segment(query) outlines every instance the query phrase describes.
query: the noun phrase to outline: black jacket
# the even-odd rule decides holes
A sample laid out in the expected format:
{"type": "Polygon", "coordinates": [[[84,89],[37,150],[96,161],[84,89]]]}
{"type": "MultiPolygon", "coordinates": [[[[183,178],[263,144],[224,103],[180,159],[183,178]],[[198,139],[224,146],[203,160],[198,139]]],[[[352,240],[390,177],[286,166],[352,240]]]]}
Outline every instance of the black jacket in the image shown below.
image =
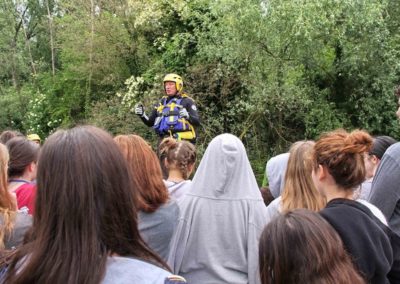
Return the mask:
{"type": "Polygon", "coordinates": [[[346,249],[351,256],[354,263],[368,283],[375,283],[379,284],[386,283],[400,283],[400,237],[378,220],[367,207],[357,201],[345,199],[332,199],[320,213],[334,228],[340,236],[346,249]]]}

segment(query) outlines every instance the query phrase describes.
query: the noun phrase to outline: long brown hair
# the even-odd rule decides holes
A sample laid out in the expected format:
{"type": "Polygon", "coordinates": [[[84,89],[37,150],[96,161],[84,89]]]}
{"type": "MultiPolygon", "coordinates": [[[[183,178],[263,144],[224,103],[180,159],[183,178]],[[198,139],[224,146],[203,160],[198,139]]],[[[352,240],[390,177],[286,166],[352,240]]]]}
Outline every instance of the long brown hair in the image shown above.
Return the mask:
{"type": "Polygon", "coordinates": [[[282,194],[282,210],[283,212],[295,209],[301,209],[299,208],[309,209],[314,211],[318,211],[325,207],[326,202],[325,200],[315,187],[311,176],[313,167],[313,163],[311,155],[315,142],[311,141],[298,141],[291,146],[289,158],[285,176],[284,190],[282,194]]]}
{"type": "Polygon", "coordinates": [[[167,202],[169,198],[169,193],[163,181],[160,165],[157,156],[148,143],[144,139],[137,135],[117,135],[114,139],[128,162],[129,171],[131,172],[134,182],[137,186],[137,189],[139,193],[138,200],[138,209],[150,213],[156,211],[159,207],[167,202]]]}
{"type": "Polygon", "coordinates": [[[39,145],[29,140],[24,137],[14,137],[7,142],[6,145],[8,149],[10,158],[8,172],[8,176],[11,178],[21,176],[24,172],[26,168],[29,164],[33,162],[37,162],[38,157],[39,153],[40,147],[39,145]]]}
{"type": "Polygon", "coordinates": [[[114,254],[122,256],[133,256],[167,267],[162,260],[147,248],[138,231],[135,194],[136,190],[125,160],[111,136],[103,130],[93,127],[85,126],[57,132],[49,137],[45,143],[39,159],[37,182],[38,187],[34,222],[30,239],[17,252],[13,257],[4,283],[99,283],[104,276],[107,257],[114,254]]]}
{"type": "Polygon", "coordinates": [[[169,167],[166,167],[168,171],[171,166],[178,169],[182,175],[185,180],[189,178],[189,167],[195,164],[196,160],[196,150],[195,146],[191,143],[187,141],[177,141],[174,139],[169,137],[162,140],[159,147],[160,159],[163,163],[165,158],[169,165],[169,167]]]}
{"type": "Polygon", "coordinates": [[[17,208],[15,200],[8,190],[7,185],[7,170],[9,158],[8,152],[6,147],[2,144],[0,144],[0,213],[2,217],[2,223],[0,227],[0,249],[4,248],[4,236],[10,234],[12,230],[17,208]]]}
{"type": "Polygon", "coordinates": [[[367,132],[360,130],[355,130],[350,133],[342,129],[323,134],[315,144],[313,154],[314,168],[318,168],[318,164],[326,167],[330,174],[334,179],[337,185],[341,187],[342,189],[351,191],[356,189],[365,179],[365,168],[363,154],[371,150],[373,139],[367,132]]]}
{"type": "Polygon", "coordinates": [[[357,284],[365,282],[357,272],[349,256],[346,252],[341,239],[334,229],[317,213],[304,209],[298,209],[284,214],[280,214],[266,226],[260,238],[259,252],[260,275],[262,284],[295,284],[299,283],[320,284],[343,284],[352,283],[357,284]]]}

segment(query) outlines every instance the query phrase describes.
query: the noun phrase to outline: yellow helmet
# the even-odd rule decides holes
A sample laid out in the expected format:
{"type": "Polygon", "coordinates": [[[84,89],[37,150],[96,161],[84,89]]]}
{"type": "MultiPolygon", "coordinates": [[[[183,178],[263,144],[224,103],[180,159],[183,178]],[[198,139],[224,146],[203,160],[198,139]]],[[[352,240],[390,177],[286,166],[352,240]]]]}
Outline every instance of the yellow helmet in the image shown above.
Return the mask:
{"type": "Polygon", "coordinates": [[[176,88],[176,89],[178,93],[182,91],[183,87],[183,82],[182,77],[176,74],[170,73],[172,74],[167,74],[164,78],[163,82],[175,82],[176,88]]]}
{"type": "Polygon", "coordinates": [[[39,136],[40,135],[34,134],[29,134],[28,136],[27,134],[27,139],[31,141],[36,141],[40,142],[41,140],[39,136]]]}

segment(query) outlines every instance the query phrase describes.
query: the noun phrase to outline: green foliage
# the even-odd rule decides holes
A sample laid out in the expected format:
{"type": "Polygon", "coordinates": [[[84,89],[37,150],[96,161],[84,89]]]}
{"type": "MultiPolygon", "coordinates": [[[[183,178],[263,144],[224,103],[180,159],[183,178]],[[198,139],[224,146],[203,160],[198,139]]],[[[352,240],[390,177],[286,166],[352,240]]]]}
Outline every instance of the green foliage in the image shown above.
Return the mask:
{"type": "Polygon", "coordinates": [[[29,98],[29,89],[25,88],[20,90],[19,91],[12,87],[5,89],[0,97],[0,105],[2,106],[2,110],[0,113],[0,129],[15,129],[25,132],[24,121],[26,117],[27,109],[29,98]]]}
{"type": "Polygon", "coordinates": [[[265,163],[270,156],[286,150],[292,142],[302,139],[315,139],[320,133],[340,127],[365,129],[374,134],[384,134],[400,138],[398,123],[395,117],[396,101],[393,95],[393,88],[400,83],[400,33],[398,17],[400,10],[399,1],[391,0],[356,1],[352,0],[218,0],[157,0],[95,1],[73,0],[53,1],[21,0],[0,3],[0,61],[3,67],[0,71],[0,102],[3,110],[0,116],[0,128],[15,128],[25,132],[34,131],[44,137],[59,127],[67,127],[80,123],[92,123],[108,130],[114,134],[135,132],[156,144],[157,137],[130,111],[135,104],[141,102],[149,109],[163,95],[162,78],[166,73],[175,72],[184,76],[186,90],[198,105],[202,122],[197,146],[201,155],[211,139],[222,132],[232,132],[244,141],[257,177],[260,181],[265,163]],[[49,43],[54,39],[54,47],[49,43]]]}

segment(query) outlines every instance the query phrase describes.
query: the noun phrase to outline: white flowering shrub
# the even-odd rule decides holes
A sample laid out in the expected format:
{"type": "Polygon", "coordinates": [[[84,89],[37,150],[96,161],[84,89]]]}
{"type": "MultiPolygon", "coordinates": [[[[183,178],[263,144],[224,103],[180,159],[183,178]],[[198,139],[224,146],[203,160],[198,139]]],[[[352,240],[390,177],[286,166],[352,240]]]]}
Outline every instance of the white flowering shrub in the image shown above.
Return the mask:
{"type": "Polygon", "coordinates": [[[28,104],[28,110],[25,118],[23,122],[24,127],[27,133],[35,133],[42,137],[45,137],[49,134],[53,132],[60,126],[62,122],[62,118],[56,118],[51,116],[49,103],[46,94],[40,93],[36,93],[30,100],[28,104]]]}
{"type": "Polygon", "coordinates": [[[121,101],[123,108],[130,110],[134,107],[135,104],[140,103],[149,108],[161,98],[162,94],[162,81],[160,76],[154,76],[154,78],[146,81],[144,77],[136,77],[132,76],[125,81],[126,88],[126,92],[117,92],[116,95],[121,101]]]}

